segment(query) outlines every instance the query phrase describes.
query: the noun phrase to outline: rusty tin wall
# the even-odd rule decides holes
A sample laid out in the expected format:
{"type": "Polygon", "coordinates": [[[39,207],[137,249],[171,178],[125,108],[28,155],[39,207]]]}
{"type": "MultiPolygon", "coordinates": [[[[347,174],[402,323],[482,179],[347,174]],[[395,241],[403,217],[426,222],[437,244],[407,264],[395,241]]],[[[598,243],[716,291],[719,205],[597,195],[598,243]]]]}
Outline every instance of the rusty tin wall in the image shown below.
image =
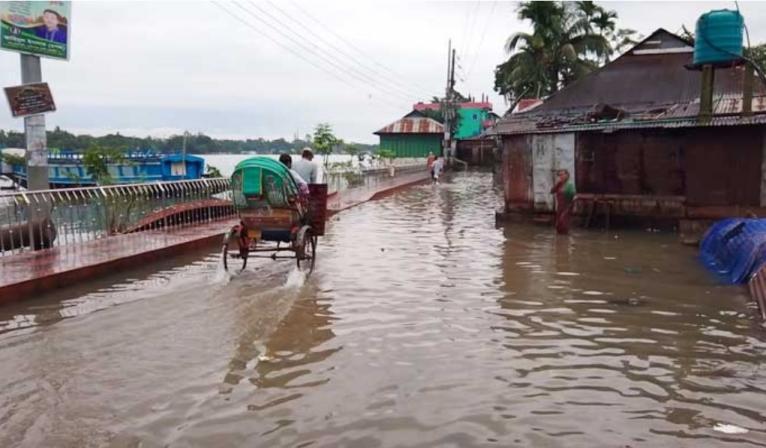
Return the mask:
{"type": "MultiPolygon", "coordinates": [[[[653,197],[685,197],[685,205],[697,208],[703,206],[759,206],[761,201],[762,167],[764,160],[764,126],[740,126],[733,127],[630,130],[608,133],[600,132],[580,132],[575,135],[575,180],[578,193],[653,197]]],[[[505,187],[506,209],[513,210],[533,208],[533,188],[532,135],[504,136],[503,143],[503,176],[505,187]]]]}
{"type": "Polygon", "coordinates": [[[608,194],[675,196],[684,194],[684,184],[683,151],[681,134],[671,131],[625,131],[612,133],[590,132],[577,134],[576,149],[577,181],[577,191],[585,193],[608,194]]]}
{"type": "Polygon", "coordinates": [[[502,169],[505,203],[506,210],[510,211],[529,210],[533,208],[532,170],[531,135],[518,135],[503,138],[502,169]]]}
{"type": "Polygon", "coordinates": [[[686,189],[687,205],[693,206],[706,205],[729,205],[760,206],[761,171],[763,140],[763,128],[755,126],[747,127],[703,128],[686,130],[683,147],[686,175],[686,189]]]}

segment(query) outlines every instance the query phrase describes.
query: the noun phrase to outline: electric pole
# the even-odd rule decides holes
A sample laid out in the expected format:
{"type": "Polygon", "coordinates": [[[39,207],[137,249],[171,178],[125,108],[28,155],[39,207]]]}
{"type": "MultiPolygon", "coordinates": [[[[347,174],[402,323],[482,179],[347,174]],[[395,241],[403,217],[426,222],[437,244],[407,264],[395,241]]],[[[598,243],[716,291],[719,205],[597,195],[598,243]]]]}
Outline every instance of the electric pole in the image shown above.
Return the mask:
{"type": "Polygon", "coordinates": [[[182,172],[185,179],[187,174],[186,165],[186,160],[187,142],[187,138],[189,134],[189,132],[188,131],[184,131],[183,139],[182,152],[182,172]]]}
{"type": "Polygon", "coordinates": [[[443,153],[445,157],[449,155],[449,146],[451,138],[451,125],[452,121],[451,112],[451,106],[452,92],[454,85],[453,77],[454,75],[454,51],[451,47],[451,38],[448,42],[448,51],[447,80],[444,100],[442,105],[442,109],[444,120],[444,126],[443,153]]]}
{"type": "Polygon", "coordinates": [[[453,155],[452,150],[453,145],[452,130],[456,121],[455,106],[455,95],[454,90],[455,80],[454,75],[455,71],[456,49],[451,49],[451,39],[448,44],[448,60],[447,81],[443,111],[445,121],[444,128],[443,154],[449,163],[453,155]]]}

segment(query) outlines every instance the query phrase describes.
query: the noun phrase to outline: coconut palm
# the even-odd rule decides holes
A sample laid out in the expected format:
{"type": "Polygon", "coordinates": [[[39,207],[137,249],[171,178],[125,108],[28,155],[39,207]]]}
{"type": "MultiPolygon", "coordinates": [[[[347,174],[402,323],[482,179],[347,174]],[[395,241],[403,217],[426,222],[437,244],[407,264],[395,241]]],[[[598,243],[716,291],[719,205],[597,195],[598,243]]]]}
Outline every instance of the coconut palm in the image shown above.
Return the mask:
{"type": "Polygon", "coordinates": [[[576,3],[560,2],[539,2],[529,1],[520,3],[518,11],[519,19],[528,20],[533,24],[533,33],[517,33],[511,36],[506,43],[506,50],[510,55],[508,60],[496,68],[495,88],[500,93],[514,99],[526,97],[537,97],[549,95],[588,73],[598,66],[599,61],[606,59],[610,51],[610,42],[605,36],[594,30],[594,21],[604,13],[610,16],[613,12],[604,10],[590,2],[585,1],[576,3]]]}

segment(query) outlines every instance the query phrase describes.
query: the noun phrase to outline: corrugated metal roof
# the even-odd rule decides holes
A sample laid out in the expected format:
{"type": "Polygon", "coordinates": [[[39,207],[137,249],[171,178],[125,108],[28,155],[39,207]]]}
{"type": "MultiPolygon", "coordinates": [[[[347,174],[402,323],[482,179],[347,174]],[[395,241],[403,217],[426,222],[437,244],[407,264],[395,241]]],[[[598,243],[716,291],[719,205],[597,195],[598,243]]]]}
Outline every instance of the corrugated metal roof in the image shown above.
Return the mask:
{"type": "MultiPolygon", "coordinates": [[[[498,122],[495,132],[501,134],[513,134],[559,132],[586,128],[593,129],[647,127],[666,127],[665,121],[670,119],[675,127],[703,125],[697,121],[701,87],[701,72],[685,68],[692,62],[692,53],[632,54],[632,49],[619,58],[547,98],[543,104],[530,111],[510,115],[498,122]],[[621,119],[593,121],[592,113],[597,105],[608,105],[623,112],[621,119]]],[[[716,69],[714,89],[714,115],[739,114],[742,109],[742,91],[744,75],[744,66],[716,69]]],[[[756,77],[753,113],[766,112],[766,87],[756,77]]],[[[714,120],[705,125],[735,125],[756,123],[751,119],[739,119],[728,117],[721,120],[714,120]]],[[[681,39],[663,30],[659,30],[652,35],[654,39],[681,39]]]]}
{"type": "MultiPolygon", "coordinates": [[[[457,106],[458,108],[469,109],[477,109],[492,110],[492,105],[489,101],[480,102],[472,101],[470,102],[466,102],[458,103],[457,106]]],[[[420,102],[413,105],[413,109],[417,111],[432,110],[436,111],[441,109],[441,103],[426,103],[420,102]]]]}
{"type": "Polygon", "coordinates": [[[543,99],[533,98],[528,99],[523,99],[518,102],[512,113],[520,113],[531,110],[536,107],[537,107],[543,103],[543,99]]]}
{"type": "Polygon", "coordinates": [[[442,124],[435,120],[427,117],[406,117],[388,125],[373,134],[441,134],[444,132],[444,128],[442,124]]]}
{"type": "Polygon", "coordinates": [[[589,123],[565,123],[555,122],[548,124],[529,119],[523,121],[519,120],[514,122],[512,129],[502,128],[500,123],[495,129],[489,131],[488,135],[499,134],[507,135],[518,134],[531,134],[571,132],[606,130],[612,130],[662,128],[675,128],[723,126],[758,125],[766,124],[766,114],[757,114],[750,117],[742,117],[738,115],[728,116],[715,116],[708,122],[700,121],[697,116],[642,120],[631,119],[604,121],[589,123]]]}

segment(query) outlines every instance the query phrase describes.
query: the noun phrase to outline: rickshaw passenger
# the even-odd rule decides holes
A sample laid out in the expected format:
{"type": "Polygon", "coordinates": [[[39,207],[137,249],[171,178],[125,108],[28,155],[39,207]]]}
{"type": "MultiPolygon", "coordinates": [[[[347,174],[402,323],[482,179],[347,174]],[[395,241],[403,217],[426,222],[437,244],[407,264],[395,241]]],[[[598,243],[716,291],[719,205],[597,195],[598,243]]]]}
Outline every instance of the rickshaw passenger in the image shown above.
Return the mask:
{"type": "Polygon", "coordinates": [[[310,148],[306,147],[302,152],[301,158],[295,162],[294,169],[306,182],[314,184],[318,182],[318,166],[313,161],[313,153],[310,148]]]}
{"type": "Polygon", "coordinates": [[[292,157],[288,154],[284,153],[280,155],[279,160],[281,162],[287,167],[294,180],[298,186],[299,193],[302,198],[307,198],[309,195],[309,190],[307,182],[294,170],[292,168],[292,157]]]}

